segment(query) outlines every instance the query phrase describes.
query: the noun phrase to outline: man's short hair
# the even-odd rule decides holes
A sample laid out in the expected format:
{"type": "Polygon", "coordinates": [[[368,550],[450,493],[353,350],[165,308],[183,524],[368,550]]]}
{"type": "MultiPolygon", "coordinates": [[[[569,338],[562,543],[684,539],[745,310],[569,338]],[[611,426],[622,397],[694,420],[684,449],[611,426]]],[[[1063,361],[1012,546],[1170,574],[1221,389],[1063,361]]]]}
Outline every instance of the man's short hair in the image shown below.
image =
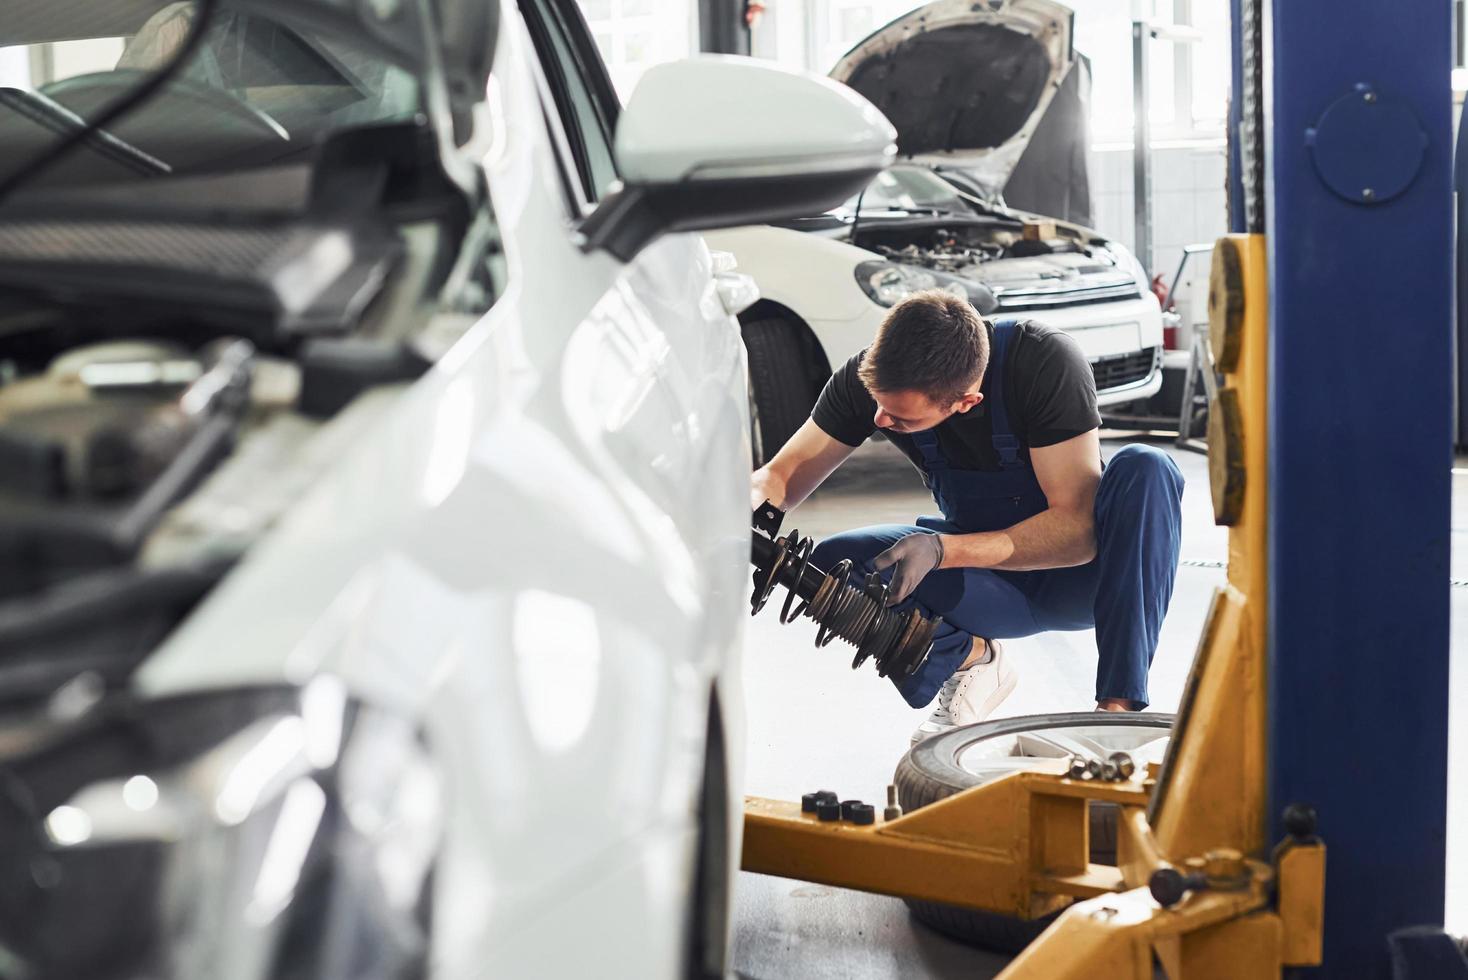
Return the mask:
{"type": "Polygon", "coordinates": [[[978,388],[989,361],[989,344],[984,322],[970,302],[938,289],[914,294],[893,307],[883,321],[859,368],[858,376],[870,392],[918,391],[944,407],[978,388]]]}

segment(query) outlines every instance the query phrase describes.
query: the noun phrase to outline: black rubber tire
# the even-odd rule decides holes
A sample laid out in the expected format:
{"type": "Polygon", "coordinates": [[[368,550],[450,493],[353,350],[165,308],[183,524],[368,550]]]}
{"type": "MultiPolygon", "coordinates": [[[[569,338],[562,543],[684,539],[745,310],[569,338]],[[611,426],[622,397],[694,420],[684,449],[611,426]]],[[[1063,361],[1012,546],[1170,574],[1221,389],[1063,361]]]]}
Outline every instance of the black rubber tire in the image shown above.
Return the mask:
{"type": "Polygon", "coordinates": [[[818,392],[812,390],[810,364],[796,325],[781,317],[764,317],[742,323],[742,333],[748,354],[750,382],[756,409],[754,414],[759,436],[753,442],[758,448],[757,461],[760,465],[772,458],[809,416],[818,392]]]}
{"type": "MultiPolygon", "coordinates": [[[[961,727],[927,739],[912,748],[899,763],[894,776],[899,802],[905,811],[915,810],[987,781],[959,767],[957,760],[961,750],[978,741],[1039,729],[1082,725],[1142,725],[1171,730],[1174,715],[1159,713],[1083,712],[1024,716],[961,727]]],[[[1043,932],[1059,913],[1033,920],[939,903],[905,900],[914,918],[937,931],[966,944],[1002,953],[1018,953],[1043,932]]],[[[1118,809],[1112,804],[1092,803],[1089,811],[1092,862],[1115,865],[1118,809]]]]}

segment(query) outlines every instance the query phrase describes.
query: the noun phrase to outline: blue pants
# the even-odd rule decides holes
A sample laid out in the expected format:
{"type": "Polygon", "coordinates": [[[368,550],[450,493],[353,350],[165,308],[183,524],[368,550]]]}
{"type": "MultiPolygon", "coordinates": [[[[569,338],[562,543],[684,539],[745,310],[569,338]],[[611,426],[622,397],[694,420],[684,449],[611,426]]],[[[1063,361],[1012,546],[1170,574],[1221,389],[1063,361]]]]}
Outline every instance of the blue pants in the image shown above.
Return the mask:
{"type": "MultiPolygon", "coordinates": [[[[1162,623],[1172,595],[1180,551],[1183,478],[1171,458],[1156,448],[1132,444],[1118,451],[1106,465],[1095,500],[1096,559],[1083,566],[1032,571],[949,569],[930,572],[907,601],[943,618],[927,662],[912,676],[895,683],[903,696],[914,708],[928,704],[970,653],[972,638],[1001,639],[1025,637],[1045,631],[1095,629],[1099,658],[1095,698],[1127,699],[1144,708],[1148,702],[1147,680],[1162,623]]],[[[903,536],[927,529],[908,525],[876,525],[841,533],[822,541],[813,552],[812,563],[826,570],[842,559],[851,559],[863,576],[871,571],[871,560],[903,536]]]]}

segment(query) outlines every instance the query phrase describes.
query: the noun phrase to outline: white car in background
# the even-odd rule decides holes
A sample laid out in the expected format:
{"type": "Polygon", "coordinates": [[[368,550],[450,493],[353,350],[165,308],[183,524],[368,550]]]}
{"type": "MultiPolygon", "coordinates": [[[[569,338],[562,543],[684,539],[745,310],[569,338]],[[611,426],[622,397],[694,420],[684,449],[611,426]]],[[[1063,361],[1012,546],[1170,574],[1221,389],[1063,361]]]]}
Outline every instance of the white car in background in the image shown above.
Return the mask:
{"type": "Polygon", "coordinates": [[[886,113],[898,130],[901,161],[836,209],[774,224],[706,234],[711,247],[731,252],[759,285],[762,300],[741,316],[758,416],[758,439],[764,458],[774,453],[807,416],[829,372],[869,343],[888,308],[916,291],[937,286],[969,298],[988,316],[1037,319],[1073,335],[1092,362],[1102,407],[1147,400],[1160,389],[1163,336],[1160,308],[1145,271],[1125,247],[1084,226],[1006,207],[1000,195],[1077,63],[1071,44],[1071,10],[1051,0],[1018,0],[978,4],[965,0],[940,0],[917,9],[871,35],[838,62],[831,77],[854,88],[886,113]]]}
{"type": "Polygon", "coordinates": [[[721,976],[740,826],[742,707],[738,659],[748,607],[748,395],[737,313],[756,293],[691,231],[834,206],[891,161],[895,134],[878,112],[846,88],[737,59],[691,60],[652,69],[622,112],[573,0],[447,0],[434,4],[264,0],[194,7],[155,0],[0,0],[0,40],[47,64],[50,43],[105,38],[120,64],[0,98],[0,510],[0,830],[7,872],[0,881],[0,938],[8,977],[248,979],[721,976]],[[186,69],[100,133],[85,124],[187,53],[186,69]],[[79,140],[68,155],[30,166],[70,134],[79,140]]]}

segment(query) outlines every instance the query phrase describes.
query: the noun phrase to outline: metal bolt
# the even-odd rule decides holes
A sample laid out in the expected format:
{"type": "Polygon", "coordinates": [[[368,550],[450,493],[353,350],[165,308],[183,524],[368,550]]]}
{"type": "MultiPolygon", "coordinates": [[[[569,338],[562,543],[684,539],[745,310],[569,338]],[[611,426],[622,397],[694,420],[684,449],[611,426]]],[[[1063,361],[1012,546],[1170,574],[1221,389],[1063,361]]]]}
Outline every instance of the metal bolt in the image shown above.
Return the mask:
{"type": "Polygon", "coordinates": [[[896,785],[889,785],[887,788],[887,804],[884,810],[884,820],[888,821],[897,819],[903,815],[902,807],[898,803],[897,790],[896,785]]]}
{"type": "Polygon", "coordinates": [[[1374,189],[1369,187],[1362,189],[1361,196],[1363,200],[1368,202],[1374,200],[1376,195],[1374,189]]]}
{"type": "Polygon", "coordinates": [[[1134,761],[1126,752],[1115,752],[1109,757],[1108,765],[1114,768],[1115,774],[1114,778],[1119,781],[1130,779],[1136,769],[1134,761]]]}
{"type": "Polygon", "coordinates": [[[1198,872],[1185,874],[1175,868],[1167,867],[1155,870],[1149,879],[1148,886],[1153,897],[1163,908],[1170,908],[1178,904],[1188,892],[1205,890],[1210,886],[1206,876],[1198,872]]]}
{"type": "Polygon", "coordinates": [[[1104,770],[1104,766],[1100,759],[1092,758],[1086,762],[1086,778],[1095,780],[1102,778],[1104,770]]]}
{"type": "Polygon", "coordinates": [[[1077,756],[1072,756],[1067,774],[1069,778],[1078,780],[1085,779],[1087,774],[1087,768],[1086,761],[1077,756]]]}

